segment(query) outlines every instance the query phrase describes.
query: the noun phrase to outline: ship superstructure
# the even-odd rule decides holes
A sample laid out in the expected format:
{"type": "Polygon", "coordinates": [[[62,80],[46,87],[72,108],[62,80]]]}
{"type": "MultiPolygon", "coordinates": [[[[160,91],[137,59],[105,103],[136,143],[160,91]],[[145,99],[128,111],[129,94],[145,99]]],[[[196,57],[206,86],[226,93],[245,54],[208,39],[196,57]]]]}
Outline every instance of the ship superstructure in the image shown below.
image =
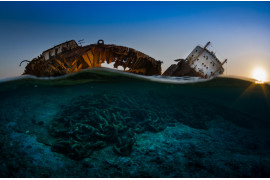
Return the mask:
{"type": "Polygon", "coordinates": [[[209,41],[204,47],[198,46],[195,47],[192,52],[188,55],[186,59],[180,59],[174,60],[179,63],[177,64],[173,64],[162,74],[165,76],[195,76],[203,78],[210,78],[215,77],[221,74],[223,74],[224,71],[223,64],[227,62],[227,58],[221,63],[219,59],[218,59],[213,51],[208,51],[207,47],[210,43],[209,41]]]}
{"type": "Polygon", "coordinates": [[[213,51],[209,51],[207,48],[207,47],[210,43],[209,41],[203,48],[199,46],[196,46],[192,52],[190,53],[186,59],[187,62],[190,66],[192,68],[197,72],[203,77],[207,78],[214,77],[220,74],[223,74],[224,71],[223,64],[227,62],[227,59],[226,59],[221,63],[219,59],[218,59],[213,51]]]}

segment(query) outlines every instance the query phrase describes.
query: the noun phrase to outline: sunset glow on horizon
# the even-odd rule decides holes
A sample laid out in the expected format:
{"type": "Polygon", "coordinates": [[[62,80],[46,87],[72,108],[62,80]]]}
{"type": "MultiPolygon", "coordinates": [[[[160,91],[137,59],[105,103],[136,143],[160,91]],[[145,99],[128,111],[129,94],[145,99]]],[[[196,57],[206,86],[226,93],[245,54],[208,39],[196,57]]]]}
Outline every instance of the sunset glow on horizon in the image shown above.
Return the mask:
{"type": "Polygon", "coordinates": [[[257,79],[257,83],[262,83],[266,82],[266,78],[267,76],[266,72],[263,68],[259,67],[258,67],[254,69],[253,72],[253,77],[256,81],[257,79]]]}
{"type": "Polygon", "coordinates": [[[184,59],[197,45],[204,46],[207,42],[211,41],[209,49],[213,51],[221,62],[228,58],[228,63],[224,65],[224,75],[240,76],[250,78],[261,78],[262,73],[257,72],[255,76],[252,71],[258,66],[263,67],[265,74],[264,81],[270,82],[270,69],[270,20],[270,2],[188,2],[90,2],[63,2],[0,2],[0,72],[0,79],[8,77],[19,76],[23,73],[26,63],[19,67],[21,60],[31,60],[39,56],[42,52],[68,40],[85,40],[83,46],[96,43],[98,39],[103,39],[106,44],[114,44],[133,48],[163,62],[162,67],[162,73],[177,59],[184,59]]]}

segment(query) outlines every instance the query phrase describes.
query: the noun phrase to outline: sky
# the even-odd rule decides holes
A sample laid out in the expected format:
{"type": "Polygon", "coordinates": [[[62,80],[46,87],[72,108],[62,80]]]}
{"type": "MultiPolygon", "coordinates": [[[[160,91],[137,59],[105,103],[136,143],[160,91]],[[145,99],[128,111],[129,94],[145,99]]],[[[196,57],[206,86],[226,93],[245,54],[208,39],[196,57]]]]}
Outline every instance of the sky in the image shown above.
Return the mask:
{"type": "Polygon", "coordinates": [[[221,61],[228,59],[228,63],[225,67],[225,75],[232,75],[246,77],[252,77],[252,73],[255,68],[260,67],[266,71],[267,75],[266,81],[270,81],[270,2],[200,2],[196,1],[192,2],[74,2],[63,2],[0,2],[0,78],[17,76],[22,74],[26,63],[19,67],[21,60],[31,60],[40,55],[43,51],[68,40],[77,40],[84,39],[85,45],[96,43],[98,39],[103,39],[106,44],[115,44],[130,47],[140,51],[158,60],[163,60],[162,68],[163,72],[173,63],[175,59],[184,58],[198,45],[204,46],[207,42],[212,41],[209,49],[214,51],[221,61]]]}

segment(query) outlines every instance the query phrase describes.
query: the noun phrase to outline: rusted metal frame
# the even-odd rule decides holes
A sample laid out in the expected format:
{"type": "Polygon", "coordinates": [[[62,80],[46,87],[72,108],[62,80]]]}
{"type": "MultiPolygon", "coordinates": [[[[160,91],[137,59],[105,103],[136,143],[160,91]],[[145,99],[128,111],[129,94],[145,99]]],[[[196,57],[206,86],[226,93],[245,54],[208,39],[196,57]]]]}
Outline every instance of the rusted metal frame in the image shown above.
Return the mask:
{"type": "Polygon", "coordinates": [[[90,57],[88,55],[88,50],[86,53],[87,58],[88,58],[91,65],[93,66],[93,62],[92,64],[90,57]]]}
{"type": "Polygon", "coordinates": [[[36,74],[40,75],[44,74],[44,75],[50,72],[53,73],[50,75],[61,73],[59,74],[65,73],[57,68],[61,68],[60,67],[67,71],[75,71],[79,70],[82,66],[83,60],[78,58],[82,58],[82,52],[86,50],[91,52],[93,56],[92,62],[89,54],[86,52],[85,58],[90,61],[88,65],[95,67],[98,66],[105,60],[109,63],[114,62],[116,67],[122,65],[126,70],[127,66],[130,70],[139,72],[144,73],[150,69],[150,71],[157,71],[159,67],[159,63],[156,62],[151,58],[142,53],[130,48],[120,46],[110,45],[102,45],[95,46],[97,45],[90,45],[89,47],[82,49],[78,49],[78,54],[76,51],[75,59],[73,62],[74,57],[70,57],[69,59],[65,59],[61,58],[61,61],[55,58],[54,61],[50,60],[51,64],[43,63],[39,61],[33,61],[27,65],[25,73],[36,74]],[[144,64],[148,67],[138,69],[144,64]],[[78,55],[81,57],[76,57],[78,55]],[[43,67],[47,66],[47,68],[43,67]]]}
{"type": "MultiPolygon", "coordinates": [[[[223,66],[227,61],[227,59],[224,60],[224,61],[217,69],[212,75],[212,76],[216,74],[223,66]]],[[[210,75],[209,79],[211,77],[210,75]]]]}

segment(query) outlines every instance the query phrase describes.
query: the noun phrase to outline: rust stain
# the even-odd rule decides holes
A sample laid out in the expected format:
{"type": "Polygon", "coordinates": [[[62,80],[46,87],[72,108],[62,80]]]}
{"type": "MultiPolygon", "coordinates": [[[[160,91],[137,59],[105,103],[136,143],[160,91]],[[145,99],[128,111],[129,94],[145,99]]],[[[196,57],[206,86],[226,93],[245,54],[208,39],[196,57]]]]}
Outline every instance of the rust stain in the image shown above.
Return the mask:
{"type": "MultiPolygon", "coordinates": [[[[111,44],[104,44],[104,40],[99,40],[97,44],[91,44],[83,47],[79,46],[69,50],[66,50],[60,53],[50,57],[47,61],[43,55],[39,57],[34,59],[28,63],[23,74],[29,74],[34,75],[39,77],[52,76],[57,76],[79,71],[81,69],[93,68],[97,67],[101,67],[101,64],[105,62],[110,63],[115,62],[114,67],[123,66],[124,69],[128,68],[127,72],[145,75],[161,75],[161,67],[162,61],[158,61],[151,57],[141,52],[134,49],[122,46],[111,44]]],[[[54,50],[51,47],[50,51],[54,50]]]]}

